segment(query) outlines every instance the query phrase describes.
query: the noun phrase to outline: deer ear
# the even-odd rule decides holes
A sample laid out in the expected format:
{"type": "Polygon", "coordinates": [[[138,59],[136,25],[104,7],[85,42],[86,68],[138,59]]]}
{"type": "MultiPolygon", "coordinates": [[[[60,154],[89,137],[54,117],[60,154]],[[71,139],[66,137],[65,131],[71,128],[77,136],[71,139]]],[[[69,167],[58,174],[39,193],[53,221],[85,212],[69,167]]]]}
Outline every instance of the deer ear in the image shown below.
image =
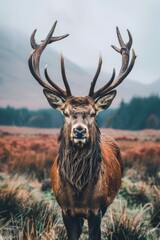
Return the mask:
{"type": "Polygon", "coordinates": [[[64,105],[64,100],[60,97],[56,95],[56,94],[51,91],[47,89],[43,89],[43,92],[47,99],[49,103],[53,108],[58,110],[61,111],[64,105]]]}
{"type": "Polygon", "coordinates": [[[95,107],[98,114],[100,112],[107,109],[111,104],[113,100],[116,95],[117,91],[115,90],[112,91],[101,97],[96,100],[95,105],[95,107]]]}

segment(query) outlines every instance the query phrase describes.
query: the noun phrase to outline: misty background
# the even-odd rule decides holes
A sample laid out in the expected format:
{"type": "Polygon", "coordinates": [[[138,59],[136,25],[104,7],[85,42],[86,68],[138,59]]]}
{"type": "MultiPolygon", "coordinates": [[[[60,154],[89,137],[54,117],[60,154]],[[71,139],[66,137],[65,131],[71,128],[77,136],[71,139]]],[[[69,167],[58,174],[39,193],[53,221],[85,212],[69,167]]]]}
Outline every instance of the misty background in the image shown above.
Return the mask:
{"type": "Polygon", "coordinates": [[[111,107],[114,109],[118,108],[123,100],[126,104],[134,97],[148,97],[154,95],[160,95],[160,73],[159,69],[160,37],[159,25],[160,19],[159,11],[160,7],[160,2],[157,0],[136,0],[131,2],[126,0],[119,1],[113,0],[114,1],[103,0],[97,1],[93,0],[84,1],[64,0],[57,1],[45,0],[23,1],[17,0],[13,1],[5,0],[1,0],[0,5],[0,103],[0,107],[4,107],[27,108],[31,110],[44,109],[48,109],[49,105],[42,92],[42,88],[32,76],[28,68],[28,58],[32,50],[30,44],[30,36],[34,29],[37,29],[36,37],[37,43],[45,38],[54,22],[58,20],[55,35],[61,35],[69,33],[68,37],[47,47],[41,58],[41,73],[44,78],[43,71],[46,64],[48,65],[49,74],[56,83],[63,87],[60,69],[60,54],[62,51],[65,58],[67,77],[74,95],[87,95],[88,93],[91,81],[96,71],[100,52],[103,58],[103,64],[101,74],[98,80],[97,88],[105,84],[110,78],[114,66],[118,75],[121,64],[121,56],[109,46],[114,45],[119,46],[116,34],[116,26],[118,26],[125,42],[128,42],[128,35],[126,30],[129,29],[133,38],[133,47],[137,56],[136,64],[129,76],[117,89],[118,93],[111,107]]]}

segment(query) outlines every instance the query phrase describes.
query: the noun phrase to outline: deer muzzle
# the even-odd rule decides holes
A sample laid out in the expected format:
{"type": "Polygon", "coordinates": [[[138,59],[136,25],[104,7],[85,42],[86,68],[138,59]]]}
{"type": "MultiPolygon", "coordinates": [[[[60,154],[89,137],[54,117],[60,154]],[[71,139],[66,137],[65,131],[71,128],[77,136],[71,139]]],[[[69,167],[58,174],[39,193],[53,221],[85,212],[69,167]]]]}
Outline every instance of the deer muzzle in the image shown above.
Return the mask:
{"type": "Polygon", "coordinates": [[[75,124],[72,128],[71,137],[71,141],[73,141],[73,143],[78,145],[82,147],[87,141],[89,136],[88,135],[88,129],[86,125],[84,124],[75,124]]]}

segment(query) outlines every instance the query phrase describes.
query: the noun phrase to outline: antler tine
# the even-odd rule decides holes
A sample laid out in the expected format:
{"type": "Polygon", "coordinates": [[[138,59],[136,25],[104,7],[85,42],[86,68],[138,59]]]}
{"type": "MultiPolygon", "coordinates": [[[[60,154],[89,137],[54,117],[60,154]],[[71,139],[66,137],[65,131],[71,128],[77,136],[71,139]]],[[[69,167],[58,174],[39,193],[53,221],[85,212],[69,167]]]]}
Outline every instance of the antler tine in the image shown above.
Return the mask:
{"type": "Polygon", "coordinates": [[[68,83],[65,71],[64,58],[61,52],[61,69],[62,77],[66,90],[67,95],[68,97],[73,95],[72,94],[68,83]]]}
{"type": "Polygon", "coordinates": [[[40,85],[50,90],[53,90],[52,87],[45,83],[41,78],[39,68],[39,63],[40,57],[42,52],[49,42],[50,38],[51,38],[56,26],[57,22],[57,20],[52,27],[49,33],[46,38],[42,43],[38,45],[35,40],[35,35],[37,30],[34,30],[31,36],[31,38],[30,40],[32,48],[34,49],[30,56],[28,61],[30,70],[35,79],[40,83],[40,85]]]}
{"type": "Polygon", "coordinates": [[[35,40],[35,36],[37,29],[35,29],[31,35],[30,41],[31,43],[32,48],[36,50],[37,49],[39,48],[39,52],[42,52],[45,47],[49,44],[51,38],[53,38],[52,36],[54,32],[55,28],[57,24],[57,21],[56,21],[49,32],[45,40],[43,40],[41,44],[37,44],[35,40]]]}
{"type": "Polygon", "coordinates": [[[128,43],[125,44],[123,40],[119,30],[117,26],[116,29],[116,30],[119,43],[121,48],[120,49],[112,45],[112,48],[116,51],[122,55],[122,63],[119,74],[118,75],[114,83],[115,74],[115,70],[113,70],[113,73],[111,78],[108,83],[94,93],[92,94],[92,98],[95,99],[100,97],[105,94],[106,94],[112,90],[120,84],[127,76],[131,71],[134,65],[136,57],[134,50],[132,50],[132,57],[129,65],[129,61],[130,51],[132,44],[133,40],[132,39],[131,33],[127,30],[129,38],[129,39],[128,43]]]}
{"type": "Polygon", "coordinates": [[[96,99],[99,95],[99,94],[103,92],[111,85],[115,78],[115,69],[113,69],[113,72],[111,77],[109,81],[102,87],[94,93],[94,99],[96,99]]]}
{"type": "MultiPolygon", "coordinates": [[[[68,35],[69,37],[69,34],[65,34],[65,35],[55,37],[51,37],[48,43],[49,44],[51,44],[53,42],[58,41],[67,37],[68,35]]],[[[45,40],[40,41],[43,42],[45,40]]]]}
{"type": "Polygon", "coordinates": [[[121,48],[125,47],[125,44],[122,37],[118,27],[116,27],[116,31],[119,43],[121,47],[121,48]]]}
{"type": "Polygon", "coordinates": [[[30,39],[31,47],[34,49],[38,48],[39,45],[37,44],[35,40],[35,36],[37,29],[35,29],[31,35],[30,39]]]}
{"type": "Polygon", "coordinates": [[[129,63],[129,53],[132,43],[132,38],[130,33],[128,30],[129,40],[129,41],[126,45],[124,42],[121,35],[118,27],[116,27],[116,30],[119,43],[121,47],[121,49],[119,49],[116,47],[112,45],[112,48],[118,52],[122,55],[122,63],[120,71],[118,76],[122,74],[127,68],[129,63]]]}
{"type": "Polygon", "coordinates": [[[35,38],[36,30],[34,30],[31,36],[30,40],[32,48],[34,49],[31,54],[28,60],[29,67],[31,72],[33,76],[39,83],[43,87],[48,89],[62,97],[65,98],[69,96],[67,88],[66,87],[66,91],[65,91],[55,84],[49,77],[46,67],[44,71],[47,81],[51,84],[51,86],[44,82],[41,77],[39,67],[40,58],[43,51],[46,47],[47,45],[51,43],[62,39],[68,36],[68,34],[62,35],[63,36],[52,37],[53,34],[57,23],[57,20],[52,27],[45,40],[43,40],[41,44],[37,44],[35,40],[35,38]]]}
{"type": "Polygon", "coordinates": [[[103,56],[99,55],[99,61],[96,73],[94,77],[92,82],[91,83],[90,91],[89,92],[89,96],[92,97],[93,97],[94,93],[94,89],[98,78],[101,70],[102,64],[102,57],[103,56]]]}
{"type": "Polygon", "coordinates": [[[34,78],[38,81],[41,86],[48,89],[52,91],[53,90],[51,86],[50,86],[44,82],[43,81],[40,76],[38,71],[38,73],[37,73],[34,68],[33,63],[33,56],[35,52],[33,51],[30,56],[28,60],[28,64],[31,72],[34,78]]]}
{"type": "Polygon", "coordinates": [[[132,48],[132,58],[129,66],[127,67],[126,71],[125,71],[120,75],[118,75],[117,80],[112,85],[108,87],[107,92],[111,91],[113,89],[119,85],[127,76],[131,71],[134,65],[136,58],[136,56],[134,51],[132,48]]]}
{"type": "Polygon", "coordinates": [[[133,41],[132,36],[129,30],[127,29],[128,34],[129,38],[129,42],[127,43],[129,50],[131,48],[133,41]]]}
{"type": "Polygon", "coordinates": [[[63,90],[56,84],[51,80],[48,74],[47,67],[47,66],[46,64],[44,71],[45,76],[47,80],[57,91],[61,93],[64,98],[65,98],[65,91],[63,90]]]}
{"type": "Polygon", "coordinates": [[[95,94],[94,99],[101,97],[101,96],[106,94],[118,86],[127,76],[131,71],[134,65],[136,57],[134,50],[132,50],[132,58],[130,64],[127,69],[117,80],[113,85],[111,85],[107,88],[98,94],[95,94]]]}
{"type": "MultiPolygon", "coordinates": [[[[111,86],[108,87],[107,91],[109,91],[115,88],[116,87],[125,79],[132,69],[134,65],[136,58],[135,52],[132,48],[132,56],[131,61],[129,66],[129,64],[130,50],[133,42],[131,33],[127,30],[129,38],[129,39],[128,43],[124,44],[124,43],[119,30],[117,26],[116,31],[117,29],[117,34],[118,38],[121,48],[119,51],[119,52],[122,56],[122,63],[120,71],[115,82],[113,82],[111,86]]],[[[112,46],[114,50],[118,51],[116,50],[118,49],[114,46],[112,46]]]]}

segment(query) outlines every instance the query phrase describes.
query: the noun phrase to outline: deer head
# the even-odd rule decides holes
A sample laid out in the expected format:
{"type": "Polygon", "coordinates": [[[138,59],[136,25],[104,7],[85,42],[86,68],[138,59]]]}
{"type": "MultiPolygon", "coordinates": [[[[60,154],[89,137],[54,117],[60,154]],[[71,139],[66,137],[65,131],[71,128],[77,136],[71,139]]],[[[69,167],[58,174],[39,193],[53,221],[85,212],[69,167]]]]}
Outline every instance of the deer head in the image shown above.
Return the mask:
{"type": "Polygon", "coordinates": [[[30,70],[33,76],[39,83],[43,88],[43,92],[52,108],[59,110],[63,114],[65,119],[64,124],[70,140],[75,146],[82,147],[91,140],[91,132],[95,131],[95,117],[98,113],[107,109],[111,104],[116,94],[115,88],[125,79],[132,69],[134,65],[136,57],[134,50],[132,50],[132,57],[130,62],[130,51],[132,44],[132,37],[129,31],[127,30],[129,38],[129,42],[125,44],[117,26],[116,31],[120,46],[120,49],[114,46],[112,46],[114,50],[121,54],[122,58],[122,63],[120,71],[118,75],[115,80],[115,68],[109,81],[102,87],[95,92],[95,88],[96,82],[100,73],[102,64],[102,59],[100,55],[99,61],[96,73],[92,81],[88,96],[82,97],[78,97],[72,96],[71,90],[68,83],[65,71],[64,60],[63,55],[61,55],[61,70],[63,82],[64,82],[65,90],[61,88],[50,79],[46,66],[44,70],[44,74],[48,83],[43,81],[40,73],[39,66],[40,57],[43,51],[47,45],[51,43],[62,39],[68,36],[68,34],[62,36],[54,37],[52,36],[54,32],[57,22],[56,21],[50,31],[45,40],[43,40],[41,44],[37,44],[35,40],[35,36],[36,30],[32,33],[31,38],[31,45],[34,50],[31,54],[28,61],[30,70]]]}

